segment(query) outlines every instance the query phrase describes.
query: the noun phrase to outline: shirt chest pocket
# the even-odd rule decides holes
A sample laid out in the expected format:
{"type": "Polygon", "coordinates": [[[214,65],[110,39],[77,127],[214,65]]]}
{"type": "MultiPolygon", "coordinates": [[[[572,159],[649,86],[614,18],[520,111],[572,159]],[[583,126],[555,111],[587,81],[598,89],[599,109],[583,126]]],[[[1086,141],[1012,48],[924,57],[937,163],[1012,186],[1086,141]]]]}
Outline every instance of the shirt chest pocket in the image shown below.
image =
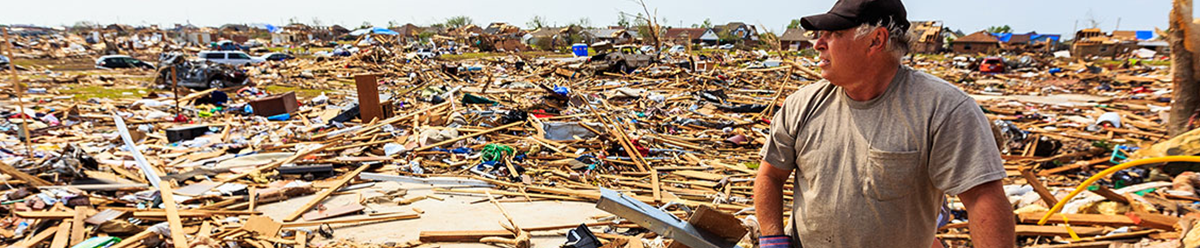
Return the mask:
{"type": "Polygon", "coordinates": [[[871,148],[868,153],[865,171],[864,182],[862,186],[863,194],[880,201],[887,201],[902,198],[919,189],[918,184],[920,176],[919,155],[918,151],[896,152],[879,150],[871,148]]]}

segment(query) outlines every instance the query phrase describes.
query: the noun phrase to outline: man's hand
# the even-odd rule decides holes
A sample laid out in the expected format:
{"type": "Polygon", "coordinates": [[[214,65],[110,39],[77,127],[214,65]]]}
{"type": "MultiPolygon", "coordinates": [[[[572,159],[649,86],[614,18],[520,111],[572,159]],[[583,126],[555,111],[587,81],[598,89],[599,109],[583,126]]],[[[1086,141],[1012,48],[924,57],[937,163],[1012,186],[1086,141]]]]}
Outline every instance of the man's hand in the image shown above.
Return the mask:
{"type": "Polygon", "coordinates": [[[791,170],[783,170],[770,165],[767,161],[762,161],[754,186],[754,196],[755,210],[761,230],[761,236],[771,236],[784,235],[783,212],[783,188],[784,184],[791,173],[791,170]]]}
{"type": "Polygon", "coordinates": [[[1007,248],[1015,246],[1015,221],[1012,207],[1005,195],[1001,181],[997,180],[978,185],[958,195],[964,204],[969,216],[969,226],[971,238],[975,247],[990,248],[1002,247],[1007,248]]]}

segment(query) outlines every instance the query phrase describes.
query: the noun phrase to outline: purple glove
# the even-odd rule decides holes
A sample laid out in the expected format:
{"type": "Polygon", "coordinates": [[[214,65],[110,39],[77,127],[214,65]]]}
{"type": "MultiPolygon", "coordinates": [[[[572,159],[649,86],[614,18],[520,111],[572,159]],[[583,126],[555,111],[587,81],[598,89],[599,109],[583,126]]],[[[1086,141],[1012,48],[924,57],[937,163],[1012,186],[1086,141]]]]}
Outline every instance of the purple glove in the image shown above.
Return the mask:
{"type": "Polygon", "coordinates": [[[759,237],[759,248],[791,248],[791,237],[784,235],[774,235],[770,236],[763,236],[759,237]]]}

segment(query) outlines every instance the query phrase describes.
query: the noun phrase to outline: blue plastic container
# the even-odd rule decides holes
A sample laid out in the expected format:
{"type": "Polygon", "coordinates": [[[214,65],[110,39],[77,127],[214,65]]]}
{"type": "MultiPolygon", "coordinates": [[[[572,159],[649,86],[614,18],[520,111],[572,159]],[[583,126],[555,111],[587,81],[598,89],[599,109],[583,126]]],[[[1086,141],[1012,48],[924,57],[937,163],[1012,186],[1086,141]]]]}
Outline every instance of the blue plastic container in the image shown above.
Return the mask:
{"type": "Polygon", "coordinates": [[[575,56],[582,57],[588,56],[588,45],[580,43],[579,43],[572,45],[572,50],[575,56]]]}

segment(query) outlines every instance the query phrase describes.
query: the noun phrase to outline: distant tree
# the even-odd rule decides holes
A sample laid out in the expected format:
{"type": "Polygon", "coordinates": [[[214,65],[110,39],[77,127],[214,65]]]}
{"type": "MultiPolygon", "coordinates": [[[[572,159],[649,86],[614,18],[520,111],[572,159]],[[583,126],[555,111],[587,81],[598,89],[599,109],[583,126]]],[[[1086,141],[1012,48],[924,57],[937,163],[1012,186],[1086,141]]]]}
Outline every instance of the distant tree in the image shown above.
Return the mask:
{"type": "Polygon", "coordinates": [[[526,23],[527,27],[531,29],[539,29],[547,26],[544,24],[547,22],[546,21],[544,17],[535,15],[531,20],[526,23]]]}
{"type": "Polygon", "coordinates": [[[437,34],[436,33],[429,31],[424,31],[418,34],[418,38],[422,41],[425,42],[429,41],[431,37],[432,37],[437,34]]]}
{"type": "Polygon", "coordinates": [[[313,17],[311,21],[313,26],[322,26],[323,22],[317,17],[313,17]]]}
{"type": "Polygon", "coordinates": [[[693,28],[706,28],[704,29],[710,28],[713,26],[710,19],[708,18],[707,18],[701,23],[692,25],[693,28]]]}
{"type": "Polygon", "coordinates": [[[445,27],[454,28],[458,28],[474,24],[473,23],[473,19],[469,17],[465,16],[457,16],[446,19],[445,27]]]}
{"type": "Polygon", "coordinates": [[[717,33],[719,39],[718,44],[736,44],[741,42],[742,37],[736,35],[732,33],[732,31],[728,28],[725,29],[718,32],[717,33]]]}
{"type": "Polygon", "coordinates": [[[619,14],[617,22],[616,25],[624,28],[628,28],[631,27],[630,22],[627,16],[626,17],[627,14],[623,12],[619,12],[619,14]]]}
{"type": "Polygon", "coordinates": [[[1003,25],[1005,26],[992,26],[987,28],[986,31],[990,33],[1011,33],[1012,31],[1011,27],[1007,25],[1003,25]]]}
{"type": "Polygon", "coordinates": [[[642,13],[637,13],[634,18],[634,22],[633,27],[636,29],[639,36],[644,39],[649,39],[651,34],[650,33],[650,26],[648,21],[642,13]]]}
{"type": "Polygon", "coordinates": [[[435,28],[445,28],[446,26],[445,24],[441,23],[437,23],[435,24],[431,24],[430,27],[435,28]]]}
{"type": "Polygon", "coordinates": [[[288,25],[297,24],[303,24],[299,22],[297,17],[292,17],[288,19],[288,25]]]}
{"type": "Polygon", "coordinates": [[[800,19],[792,19],[790,23],[788,24],[787,29],[797,29],[802,27],[800,19]]]}
{"type": "Polygon", "coordinates": [[[365,21],[361,24],[360,29],[362,29],[371,28],[372,26],[371,22],[365,21]]]}
{"type": "Polygon", "coordinates": [[[576,25],[583,28],[590,28],[592,27],[590,19],[586,17],[582,17],[584,18],[580,18],[574,25],[576,25]]]}
{"type": "Polygon", "coordinates": [[[71,26],[71,29],[76,30],[85,30],[94,28],[100,26],[97,23],[89,21],[78,21],[71,26]]]}
{"type": "Polygon", "coordinates": [[[389,20],[386,27],[391,28],[399,26],[398,22],[394,20],[389,20]]]}

